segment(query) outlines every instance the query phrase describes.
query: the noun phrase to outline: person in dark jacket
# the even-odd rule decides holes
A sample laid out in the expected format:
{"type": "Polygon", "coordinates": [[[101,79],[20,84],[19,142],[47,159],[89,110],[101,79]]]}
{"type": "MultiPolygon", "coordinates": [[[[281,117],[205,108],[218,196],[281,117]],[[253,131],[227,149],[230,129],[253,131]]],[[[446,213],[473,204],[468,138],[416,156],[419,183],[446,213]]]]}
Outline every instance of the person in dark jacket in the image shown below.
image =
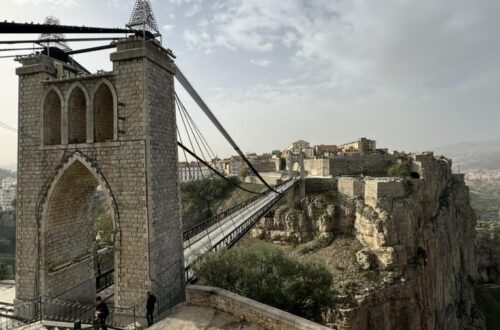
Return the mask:
{"type": "Polygon", "coordinates": [[[102,299],[102,297],[98,296],[97,296],[94,301],[95,311],[95,318],[98,324],[102,330],[107,330],[106,321],[106,320],[109,315],[109,310],[106,304],[102,299]]]}
{"type": "Polygon", "coordinates": [[[147,320],[148,324],[148,326],[151,326],[153,323],[153,315],[154,309],[156,302],[156,297],[148,291],[147,294],[146,313],[147,320]]]}

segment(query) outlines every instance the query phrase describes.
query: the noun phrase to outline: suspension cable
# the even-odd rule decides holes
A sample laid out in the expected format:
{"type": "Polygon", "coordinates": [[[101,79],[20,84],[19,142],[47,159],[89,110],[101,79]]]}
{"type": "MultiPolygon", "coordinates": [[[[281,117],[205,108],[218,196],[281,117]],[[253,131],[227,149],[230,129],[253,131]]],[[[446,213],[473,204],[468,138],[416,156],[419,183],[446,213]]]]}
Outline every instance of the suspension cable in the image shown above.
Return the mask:
{"type": "Polygon", "coordinates": [[[258,194],[262,195],[263,193],[262,192],[258,192],[252,191],[241,186],[229,179],[209,164],[202,159],[188,148],[181,143],[177,142],[178,146],[200,162],[206,166],[218,176],[225,180],[229,182],[233,185],[240,189],[248,192],[254,194],[258,194]]]}
{"type": "Polygon", "coordinates": [[[258,172],[253,165],[247,158],[235,142],[227,132],[206,104],[201,98],[194,88],[190,83],[176,64],[173,64],[175,71],[175,76],[179,82],[207,116],[216,127],[219,131],[226,139],[247,165],[252,172],[259,178],[259,180],[271,190],[277,193],[281,193],[267,183],[258,172]]]}

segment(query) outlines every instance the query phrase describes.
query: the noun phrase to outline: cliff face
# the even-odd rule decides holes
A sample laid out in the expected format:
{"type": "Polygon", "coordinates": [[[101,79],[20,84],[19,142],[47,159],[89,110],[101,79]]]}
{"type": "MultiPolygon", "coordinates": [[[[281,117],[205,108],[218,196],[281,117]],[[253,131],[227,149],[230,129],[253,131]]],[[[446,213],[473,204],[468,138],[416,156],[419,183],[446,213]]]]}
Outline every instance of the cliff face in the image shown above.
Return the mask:
{"type": "Polygon", "coordinates": [[[353,179],[353,185],[339,184],[338,192],[303,199],[298,210],[289,210],[285,205],[278,208],[273,219],[264,219],[253,232],[255,237],[288,242],[305,242],[319,236],[332,236],[336,232],[348,233],[356,238],[363,246],[355,253],[360,273],[377,274],[381,285],[369,286],[356,291],[348,301],[339,303],[329,319],[336,329],[485,329],[485,324],[482,316],[475,306],[472,280],[478,277],[474,251],[474,236],[475,216],[470,205],[468,190],[461,176],[451,174],[451,162],[443,158],[438,160],[431,155],[419,155],[411,159],[411,169],[421,177],[413,180],[353,179]]]}

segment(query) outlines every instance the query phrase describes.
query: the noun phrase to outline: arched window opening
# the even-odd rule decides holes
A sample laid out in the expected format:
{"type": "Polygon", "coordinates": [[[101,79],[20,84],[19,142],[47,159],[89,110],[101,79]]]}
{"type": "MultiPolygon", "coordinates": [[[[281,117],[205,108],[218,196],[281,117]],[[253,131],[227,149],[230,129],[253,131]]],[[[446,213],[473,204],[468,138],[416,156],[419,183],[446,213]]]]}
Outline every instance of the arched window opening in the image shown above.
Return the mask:
{"type": "Polygon", "coordinates": [[[43,141],[44,145],[56,145],[61,144],[61,101],[56,91],[52,89],[47,95],[44,102],[43,109],[43,141]]]}
{"type": "Polygon", "coordinates": [[[68,101],[68,142],[72,144],[73,143],[86,143],[86,99],[84,94],[80,87],[76,87],[72,91],[68,101]]]}
{"type": "Polygon", "coordinates": [[[114,105],[113,96],[110,89],[107,85],[103,83],[97,90],[94,96],[94,134],[95,142],[102,142],[109,141],[113,140],[114,134],[114,105]]]}

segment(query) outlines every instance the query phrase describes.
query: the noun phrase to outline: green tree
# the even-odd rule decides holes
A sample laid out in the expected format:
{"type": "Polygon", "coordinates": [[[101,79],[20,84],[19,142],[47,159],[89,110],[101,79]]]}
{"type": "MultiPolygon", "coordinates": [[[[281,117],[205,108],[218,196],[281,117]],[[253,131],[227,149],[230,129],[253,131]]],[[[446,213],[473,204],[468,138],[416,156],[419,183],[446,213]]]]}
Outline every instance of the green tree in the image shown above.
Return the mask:
{"type": "Polygon", "coordinates": [[[240,174],[241,178],[245,179],[249,174],[249,169],[246,165],[242,165],[240,168],[240,174]]]}
{"type": "Polygon", "coordinates": [[[281,249],[269,243],[259,242],[243,246],[237,246],[229,250],[224,249],[214,253],[208,253],[201,257],[194,266],[194,270],[201,283],[222,288],[317,322],[323,322],[325,312],[333,306],[333,300],[334,292],[332,288],[333,279],[331,274],[324,265],[316,261],[301,261],[296,258],[285,255],[281,249]]]}
{"type": "Polygon", "coordinates": [[[410,169],[408,164],[401,163],[397,163],[395,164],[394,164],[388,168],[387,173],[389,176],[396,177],[405,177],[410,175],[410,169]]]}
{"type": "MultiPolygon", "coordinates": [[[[183,226],[186,229],[195,224],[200,220],[204,220],[214,215],[215,215],[215,202],[228,195],[233,186],[230,182],[220,179],[207,179],[205,180],[188,182],[182,183],[181,188],[182,200],[183,226]]],[[[230,181],[238,181],[234,178],[231,178],[230,181]]]]}

